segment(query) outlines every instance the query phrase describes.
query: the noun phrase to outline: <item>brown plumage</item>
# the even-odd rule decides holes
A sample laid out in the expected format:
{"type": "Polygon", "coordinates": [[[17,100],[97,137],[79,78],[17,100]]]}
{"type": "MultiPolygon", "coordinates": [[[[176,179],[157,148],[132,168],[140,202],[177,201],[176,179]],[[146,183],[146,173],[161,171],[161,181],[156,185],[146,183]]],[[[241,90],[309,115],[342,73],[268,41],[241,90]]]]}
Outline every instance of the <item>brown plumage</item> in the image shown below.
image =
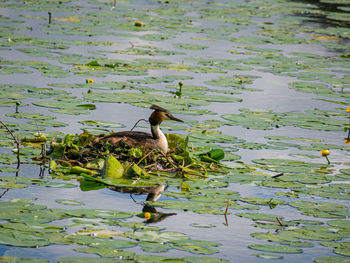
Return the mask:
{"type": "Polygon", "coordinates": [[[157,149],[161,151],[166,154],[168,150],[168,145],[167,140],[165,136],[159,127],[160,123],[164,120],[172,120],[180,122],[184,122],[183,121],[175,117],[167,110],[163,108],[153,104],[150,108],[154,110],[149,119],[152,134],[143,132],[131,131],[125,131],[114,133],[99,139],[95,140],[95,143],[102,141],[109,142],[112,146],[118,147],[122,140],[126,144],[131,147],[140,146],[150,149],[157,149]]]}

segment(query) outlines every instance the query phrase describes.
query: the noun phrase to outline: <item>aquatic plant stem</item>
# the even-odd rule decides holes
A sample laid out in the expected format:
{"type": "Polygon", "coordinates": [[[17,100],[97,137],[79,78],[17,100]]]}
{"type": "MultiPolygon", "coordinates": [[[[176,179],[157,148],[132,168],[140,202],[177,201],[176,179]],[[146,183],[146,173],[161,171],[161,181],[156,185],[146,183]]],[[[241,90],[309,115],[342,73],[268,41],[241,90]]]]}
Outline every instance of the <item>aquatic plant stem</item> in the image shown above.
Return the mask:
{"type": "Polygon", "coordinates": [[[9,188],[5,190],[0,196],[1,199],[10,189],[9,188]]]}
{"type": "Polygon", "coordinates": [[[328,163],[328,165],[330,165],[330,161],[327,155],[325,157],[328,163]]]}
{"type": "Polygon", "coordinates": [[[278,174],[271,177],[272,178],[277,178],[284,175],[284,173],[280,173],[278,174]]]}
{"type": "Polygon", "coordinates": [[[6,129],[10,134],[15,142],[16,143],[17,151],[17,170],[20,166],[20,145],[18,135],[16,139],[15,135],[13,133],[8,127],[5,123],[0,120],[0,122],[6,129]]]}
{"type": "Polygon", "coordinates": [[[15,113],[19,113],[19,107],[20,103],[18,102],[16,102],[16,109],[15,113]]]}
{"type": "Polygon", "coordinates": [[[44,144],[41,144],[41,152],[42,164],[45,165],[46,161],[46,143],[42,143],[44,144]]]}
{"type": "Polygon", "coordinates": [[[138,165],[151,154],[153,153],[154,149],[151,151],[142,158],[140,160],[137,164],[138,165]]]}
{"type": "Polygon", "coordinates": [[[276,218],[277,221],[280,225],[281,226],[283,227],[284,226],[281,220],[277,215],[276,218]]]}
{"type": "Polygon", "coordinates": [[[224,215],[225,221],[224,225],[227,226],[228,226],[228,222],[227,215],[228,209],[231,202],[230,198],[227,203],[227,204],[224,215]]]}
{"type": "Polygon", "coordinates": [[[227,205],[225,211],[225,217],[227,215],[228,209],[230,205],[231,201],[232,200],[228,200],[227,205]]]}
{"type": "Polygon", "coordinates": [[[41,136],[39,128],[36,120],[35,119],[35,124],[37,129],[38,135],[41,136]]]}

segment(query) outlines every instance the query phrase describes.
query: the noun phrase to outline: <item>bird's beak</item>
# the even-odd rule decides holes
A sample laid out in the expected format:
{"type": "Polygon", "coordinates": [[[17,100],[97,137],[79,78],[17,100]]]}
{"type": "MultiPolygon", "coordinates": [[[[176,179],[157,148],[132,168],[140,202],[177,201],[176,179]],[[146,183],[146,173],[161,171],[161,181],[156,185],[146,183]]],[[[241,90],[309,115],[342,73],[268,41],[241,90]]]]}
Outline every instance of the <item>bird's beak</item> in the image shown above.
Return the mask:
{"type": "Polygon", "coordinates": [[[182,120],[175,117],[171,114],[167,114],[168,119],[171,120],[179,122],[184,122],[182,120]]]}

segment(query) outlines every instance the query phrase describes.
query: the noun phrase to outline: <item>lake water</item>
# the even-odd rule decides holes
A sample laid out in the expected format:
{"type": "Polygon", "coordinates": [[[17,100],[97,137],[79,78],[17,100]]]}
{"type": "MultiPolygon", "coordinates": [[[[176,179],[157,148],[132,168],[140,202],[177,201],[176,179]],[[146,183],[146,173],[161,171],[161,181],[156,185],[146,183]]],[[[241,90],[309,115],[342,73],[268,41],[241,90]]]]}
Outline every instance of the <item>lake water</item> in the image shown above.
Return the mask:
{"type": "MultiPolygon", "coordinates": [[[[215,148],[223,148],[227,156],[221,163],[229,167],[228,174],[209,173],[207,179],[189,180],[185,178],[167,180],[167,189],[154,204],[159,213],[177,213],[153,224],[135,216],[143,210],[146,194],[132,195],[105,188],[91,191],[81,191],[77,175],[72,178],[50,174],[48,164],[42,168],[29,158],[40,155],[40,149],[28,150],[22,145],[22,162],[18,171],[8,170],[17,166],[12,139],[4,129],[0,130],[1,175],[0,257],[34,258],[32,262],[87,262],[86,256],[94,259],[90,262],[147,262],[141,255],[153,255],[147,260],[158,262],[172,258],[173,262],[217,262],[221,259],[233,262],[266,262],[271,261],[300,262],[349,262],[349,215],[350,167],[348,131],[350,127],[350,80],[349,45],[350,5],[348,1],[279,1],[275,0],[227,1],[162,1],[117,1],[115,8],[112,1],[75,0],[49,1],[28,0],[24,1],[0,1],[1,24],[0,61],[0,120],[7,124],[20,138],[31,136],[39,129],[55,139],[68,134],[80,134],[85,129],[95,133],[130,130],[139,119],[148,119],[152,103],[166,108],[186,123],[180,126],[172,122],[164,122],[164,132],[189,135],[191,144],[206,151],[215,148]],[[109,247],[104,245],[93,251],[92,241],[73,239],[68,242],[66,235],[84,234],[84,229],[93,231],[87,237],[96,237],[97,230],[109,230],[107,237],[135,242],[134,246],[109,247]],[[131,213],[125,217],[115,218],[104,215],[68,214],[71,209],[103,209],[131,213]],[[186,245],[175,242],[179,234],[170,233],[168,238],[161,241],[161,234],[167,231],[183,233],[191,240],[203,241],[186,245]],[[64,228],[57,230],[59,237],[42,234],[56,231],[34,231],[36,224],[49,224],[64,228]],[[188,208],[188,203],[196,201],[198,206],[208,203],[211,209],[188,208]],[[180,189],[184,180],[193,188],[188,194],[180,189]],[[174,97],[181,80],[184,84],[181,97],[174,97]],[[320,152],[329,148],[330,166],[320,152]],[[228,199],[234,201],[225,219],[224,213],[228,199]],[[249,216],[248,213],[271,214],[272,218],[249,216]],[[170,205],[177,200],[182,200],[184,208],[170,205]],[[46,207],[24,209],[30,203],[46,207]],[[149,238],[148,233],[157,233],[156,241],[149,238]],[[209,192],[195,192],[196,185],[209,192]],[[282,172],[286,174],[276,179],[270,177],[282,172]],[[218,246],[208,245],[205,241],[219,242],[218,246]],[[274,216],[281,218],[284,226],[280,226],[274,216]],[[219,189],[214,195],[207,189],[219,189]],[[16,101],[20,105],[16,116],[16,101]],[[95,121],[91,126],[83,121],[95,121]],[[311,220],[294,223],[291,220],[311,220]]],[[[148,125],[141,121],[136,130],[149,131],[148,125]]]]}

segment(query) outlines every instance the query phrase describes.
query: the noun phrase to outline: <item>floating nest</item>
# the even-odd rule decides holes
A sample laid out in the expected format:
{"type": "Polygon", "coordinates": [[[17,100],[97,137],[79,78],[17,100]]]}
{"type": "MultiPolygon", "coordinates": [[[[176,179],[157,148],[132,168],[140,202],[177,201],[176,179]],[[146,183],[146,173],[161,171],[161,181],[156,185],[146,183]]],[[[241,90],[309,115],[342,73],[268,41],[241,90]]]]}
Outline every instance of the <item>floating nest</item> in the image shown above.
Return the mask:
{"type": "Polygon", "coordinates": [[[94,135],[86,131],[78,135],[67,134],[63,139],[51,142],[51,147],[47,155],[51,159],[50,163],[50,167],[53,172],[68,174],[81,174],[85,179],[98,181],[102,183],[114,181],[122,179],[149,179],[153,176],[159,177],[160,175],[164,175],[174,177],[184,177],[188,179],[203,178],[207,176],[208,171],[219,170],[221,167],[219,160],[223,158],[224,154],[222,150],[213,150],[207,153],[196,155],[188,147],[188,138],[173,134],[166,134],[170,151],[166,155],[157,150],[152,150],[139,147],[130,147],[125,143],[122,142],[118,147],[114,147],[107,142],[101,140],[95,144],[96,139],[105,135],[94,135]]]}

